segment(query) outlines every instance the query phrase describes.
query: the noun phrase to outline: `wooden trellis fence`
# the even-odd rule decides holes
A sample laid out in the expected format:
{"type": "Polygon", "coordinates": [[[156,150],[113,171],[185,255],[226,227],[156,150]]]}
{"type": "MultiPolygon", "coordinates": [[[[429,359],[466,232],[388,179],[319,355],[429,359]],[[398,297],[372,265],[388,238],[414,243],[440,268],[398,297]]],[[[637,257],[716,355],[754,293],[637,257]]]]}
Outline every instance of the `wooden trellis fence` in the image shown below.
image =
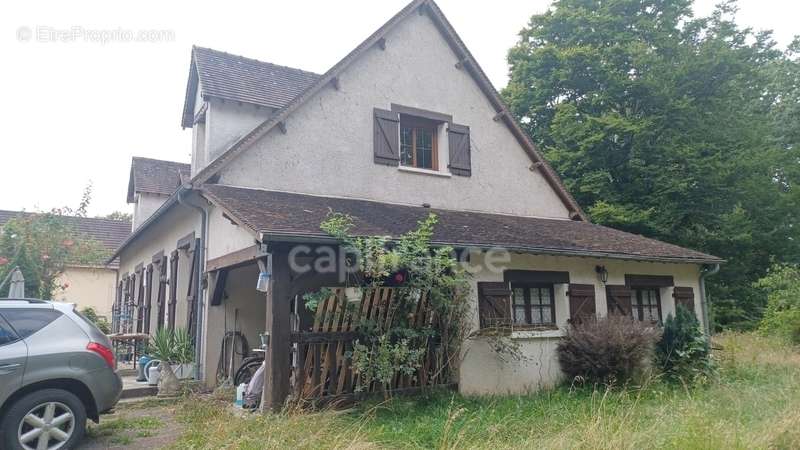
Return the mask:
{"type": "MultiPolygon", "coordinates": [[[[332,289],[332,294],[318,305],[311,331],[291,333],[291,343],[295,352],[291,372],[292,398],[308,400],[350,395],[354,393],[363,382],[353,368],[348,354],[358,338],[357,327],[362,321],[372,321],[384,330],[391,326],[396,306],[396,288],[381,288],[365,290],[352,306],[346,307],[345,288],[332,289]]],[[[450,371],[439,342],[429,338],[426,343],[427,348],[420,368],[411,376],[395,376],[391,386],[393,390],[450,384],[450,371]]],[[[422,293],[412,306],[411,326],[436,325],[438,319],[429,304],[427,297],[422,293]]],[[[366,393],[378,391],[383,388],[373,383],[368,386],[361,386],[361,391],[366,393]]]]}

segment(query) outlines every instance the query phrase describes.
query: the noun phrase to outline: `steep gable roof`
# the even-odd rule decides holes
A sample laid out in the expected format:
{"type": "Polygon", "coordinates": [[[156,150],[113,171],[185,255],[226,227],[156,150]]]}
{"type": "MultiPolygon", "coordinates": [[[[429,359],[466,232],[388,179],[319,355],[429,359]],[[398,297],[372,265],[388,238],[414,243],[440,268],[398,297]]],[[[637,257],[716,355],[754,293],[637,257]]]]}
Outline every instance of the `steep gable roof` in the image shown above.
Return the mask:
{"type": "Polygon", "coordinates": [[[264,233],[270,239],[326,239],[331,238],[319,228],[330,211],[349,215],[354,221],[353,234],[365,236],[389,236],[396,238],[416,228],[418,222],[434,212],[438,219],[432,239],[433,243],[461,247],[498,248],[540,254],[595,257],[647,261],[693,263],[721,263],[721,258],[641,236],[582,221],[538,218],[473,212],[444,210],[360,200],[307,195],[219,185],[206,185],[202,187],[203,195],[226,210],[229,215],[255,232],[264,233]]]}
{"type": "Polygon", "coordinates": [[[142,192],[169,196],[176,190],[179,185],[190,177],[191,168],[189,164],[139,157],[133,157],[132,160],[127,199],[128,204],[135,202],[135,194],[142,192]]]}
{"type": "Polygon", "coordinates": [[[538,166],[544,178],[570,212],[570,217],[577,220],[588,220],[580,207],[565,187],[556,173],[539,152],[531,140],[518,124],[483,71],[473,57],[442,12],[433,0],[414,0],[393,17],[317,80],[278,111],[233,144],[217,158],[200,171],[192,180],[198,185],[207,181],[268,132],[283,122],[297,109],[334,81],[338,75],[366,51],[378,45],[385,45],[385,35],[394,27],[415,11],[429,15],[458,58],[454,63],[458,67],[468,72],[479,86],[497,112],[495,119],[503,121],[534,163],[538,166]]]}
{"type": "Polygon", "coordinates": [[[278,65],[202,47],[193,46],[190,73],[183,113],[182,124],[184,128],[191,127],[194,116],[194,103],[199,82],[202,97],[212,97],[279,109],[285,106],[300,93],[304,91],[320,77],[318,74],[290,67],[278,65]]]}

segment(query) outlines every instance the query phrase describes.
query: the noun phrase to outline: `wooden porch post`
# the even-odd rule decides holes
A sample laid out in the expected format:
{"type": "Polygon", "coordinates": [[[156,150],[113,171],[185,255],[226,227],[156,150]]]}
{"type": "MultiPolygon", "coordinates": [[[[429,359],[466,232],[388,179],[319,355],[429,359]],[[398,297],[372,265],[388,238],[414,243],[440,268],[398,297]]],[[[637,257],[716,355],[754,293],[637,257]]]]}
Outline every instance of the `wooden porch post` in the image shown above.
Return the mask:
{"type": "Polygon", "coordinates": [[[272,251],[271,277],[266,297],[266,330],[269,334],[270,340],[266,352],[267,367],[265,373],[265,382],[262,400],[262,410],[267,411],[277,411],[282,408],[289,394],[290,382],[290,317],[291,311],[290,272],[287,249],[279,247],[272,251]]]}

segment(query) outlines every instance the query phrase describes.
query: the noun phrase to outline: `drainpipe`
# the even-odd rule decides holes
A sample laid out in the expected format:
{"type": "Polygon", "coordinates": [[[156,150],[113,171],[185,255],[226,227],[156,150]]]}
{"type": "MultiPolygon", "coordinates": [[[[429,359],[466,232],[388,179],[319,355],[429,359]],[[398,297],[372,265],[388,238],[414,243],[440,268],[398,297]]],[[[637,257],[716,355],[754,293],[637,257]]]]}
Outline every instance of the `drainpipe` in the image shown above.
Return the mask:
{"type": "Polygon", "coordinates": [[[720,269],[720,264],[711,265],[703,265],[699,279],[699,285],[701,300],[701,306],[703,317],[703,324],[706,335],[710,337],[711,335],[709,316],[709,307],[706,292],[705,279],[718,273],[720,269]]]}
{"type": "Polygon", "coordinates": [[[197,306],[194,319],[196,324],[195,347],[196,375],[199,380],[203,380],[203,368],[201,363],[202,353],[202,334],[204,302],[205,293],[202,287],[202,279],[205,269],[205,250],[207,234],[207,212],[202,206],[194,204],[185,195],[193,190],[191,185],[187,185],[187,189],[178,194],[178,203],[196,210],[200,213],[201,219],[200,244],[196,250],[200,252],[198,257],[199,261],[195,277],[195,291],[197,294],[197,306]]]}

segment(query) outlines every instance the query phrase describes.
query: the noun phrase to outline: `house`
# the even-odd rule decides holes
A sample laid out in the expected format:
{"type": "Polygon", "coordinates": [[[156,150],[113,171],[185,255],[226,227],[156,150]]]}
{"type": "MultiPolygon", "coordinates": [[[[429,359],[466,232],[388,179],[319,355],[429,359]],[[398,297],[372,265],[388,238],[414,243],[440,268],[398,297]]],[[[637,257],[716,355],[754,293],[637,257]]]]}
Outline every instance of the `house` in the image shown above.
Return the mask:
{"type": "MultiPolygon", "coordinates": [[[[189,328],[197,343],[198,377],[213,387],[218,369],[226,367],[229,351],[220,357],[225,336],[240,332],[254,348],[261,333],[268,333],[266,407],[280,406],[287,397],[301,395],[306,378],[327,385],[328,395],[346,391],[351,370],[342,358],[344,324],[320,330],[298,300],[303,293],[339,283],[319,270],[301,274],[292,264],[299,251],[310,262],[316,250],[333,242],[319,227],[330,210],[354,217],[356,234],[399,237],[431,212],[439,215],[433,243],[453,246],[466,253],[475,270],[470,303],[473,330],[488,326],[499,317],[516,324],[512,336],[528,359],[503,362],[481,336],[464,343],[468,350],[453,374],[460,390],[466,393],[522,392],[553,384],[560,378],[554,349],[570,320],[585,314],[603,315],[616,311],[643,320],[659,320],[674,312],[677,304],[686,304],[704,321],[708,315],[702,280],[723,261],[716,257],[591,223],[552,169],[513,118],[488,79],[433,0],[414,0],[323,75],[197,47],[193,48],[181,125],[193,131],[191,178],[183,183],[147,219],[135,218],[136,230],[117,250],[121,271],[117,307],[136,311],[136,320],[118,325],[151,333],[160,326],[189,328]],[[267,294],[257,289],[260,274],[271,276],[267,294]],[[498,248],[507,258],[499,269],[492,260],[498,248]]],[[[377,294],[355,301],[380,301],[377,294]]]]}
{"type": "MultiPolygon", "coordinates": [[[[90,307],[94,309],[98,315],[110,321],[112,317],[112,308],[115,298],[117,279],[118,259],[107,262],[99,261],[95,264],[86,264],[68,263],[57,283],[65,287],[54,294],[54,300],[75,303],[79,308],[90,307]]],[[[64,216],[64,220],[74,229],[77,234],[100,243],[109,254],[113,253],[131,233],[131,223],[127,221],[98,218],[64,216]]],[[[34,213],[20,211],[8,211],[0,210],[0,229],[8,221],[13,218],[34,213]]]]}

